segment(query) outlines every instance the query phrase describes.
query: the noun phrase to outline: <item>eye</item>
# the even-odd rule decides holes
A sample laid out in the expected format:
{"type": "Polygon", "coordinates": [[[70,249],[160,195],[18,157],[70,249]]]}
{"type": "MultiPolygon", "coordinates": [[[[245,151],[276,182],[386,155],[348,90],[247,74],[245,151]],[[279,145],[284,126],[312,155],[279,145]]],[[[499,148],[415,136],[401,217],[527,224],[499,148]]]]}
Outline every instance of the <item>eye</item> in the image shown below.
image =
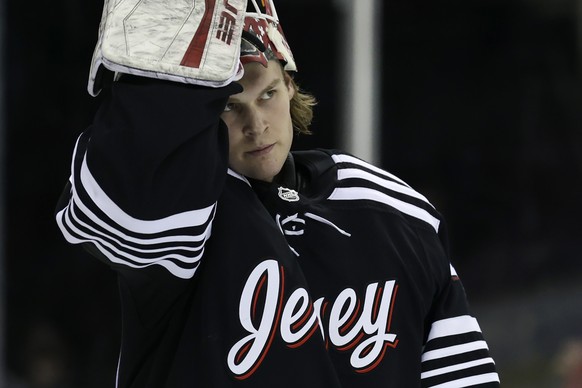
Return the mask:
{"type": "Polygon", "coordinates": [[[276,90],[275,89],[271,89],[263,94],[260,98],[262,100],[268,100],[272,98],[276,92],[276,90]]]}
{"type": "Polygon", "coordinates": [[[230,102],[226,104],[224,109],[223,112],[230,112],[236,109],[236,104],[234,103],[230,103],[230,102]]]}

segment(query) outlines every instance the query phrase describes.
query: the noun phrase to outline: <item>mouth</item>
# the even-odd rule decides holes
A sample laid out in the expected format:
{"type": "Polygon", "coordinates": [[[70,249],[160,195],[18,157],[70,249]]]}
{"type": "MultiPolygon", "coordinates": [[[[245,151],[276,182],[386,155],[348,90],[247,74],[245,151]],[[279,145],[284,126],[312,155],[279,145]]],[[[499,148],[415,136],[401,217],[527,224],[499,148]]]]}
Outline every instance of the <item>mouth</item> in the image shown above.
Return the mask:
{"type": "Polygon", "coordinates": [[[247,154],[254,157],[261,156],[268,154],[274,147],[276,143],[271,144],[257,147],[251,151],[246,152],[246,154],[247,154]]]}

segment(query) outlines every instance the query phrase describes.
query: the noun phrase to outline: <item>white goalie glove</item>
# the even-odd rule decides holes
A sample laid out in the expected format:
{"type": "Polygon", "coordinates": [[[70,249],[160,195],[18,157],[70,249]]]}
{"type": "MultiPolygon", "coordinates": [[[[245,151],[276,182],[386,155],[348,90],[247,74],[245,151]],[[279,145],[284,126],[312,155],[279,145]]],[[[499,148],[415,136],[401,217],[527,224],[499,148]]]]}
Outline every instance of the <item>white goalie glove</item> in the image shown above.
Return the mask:
{"type": "Polygon", "coordinates": [[[88,86],[88,92],[95,97],[101,89],[102,72],[105,68],[118,74],[123,73],[213,87],[220,87],[241,78],[243,72],[239,57],[241,36],[243,30],[247,0],[242,0],[105,0],[97,44],[93,55],[88,86]]]}

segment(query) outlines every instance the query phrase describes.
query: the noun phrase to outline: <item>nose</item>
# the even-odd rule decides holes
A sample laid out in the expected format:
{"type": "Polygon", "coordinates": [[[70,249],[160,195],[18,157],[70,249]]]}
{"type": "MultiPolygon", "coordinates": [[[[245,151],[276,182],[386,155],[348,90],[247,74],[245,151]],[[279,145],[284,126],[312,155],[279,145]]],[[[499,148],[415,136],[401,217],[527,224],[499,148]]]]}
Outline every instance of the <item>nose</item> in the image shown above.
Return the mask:
{"type": "Polygon", "coordinates": [[[243,131],[245,135],[250,137],[259,135],[266,131],[267,127],[268,127],[263,114],[257,107],[248,107],[245,112],[243,131]]]}

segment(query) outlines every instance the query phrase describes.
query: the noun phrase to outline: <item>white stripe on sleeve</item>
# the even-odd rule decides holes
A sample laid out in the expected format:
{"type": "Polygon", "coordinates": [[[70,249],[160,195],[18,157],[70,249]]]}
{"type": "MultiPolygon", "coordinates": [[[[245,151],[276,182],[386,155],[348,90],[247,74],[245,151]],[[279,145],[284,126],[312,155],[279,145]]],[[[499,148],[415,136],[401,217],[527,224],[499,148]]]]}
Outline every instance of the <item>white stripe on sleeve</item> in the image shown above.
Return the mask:
{"type": "Polygon", "coordinates": [[[408,187],[409,187],[405,182],[396,176],[384,170],[366,162],[362,160],[349,155],[341,154],[332,155],[332,159],[337,163],[350,163],[358,165],[366,168],[379,174],[390,178],[408,187]]]}
{"type": "Polygon", "coordinates": [[[491,357],[481,359],[462,363],[450,366],[432,370],[421,374],[421,379],[424,379],[444,374],[461,370],[471,368],[477,366],[488,364],[495,364],[491,357]]]}
{"type": "Polygon", "coordinates": [[[358,178],[372,182],[382,187],[419,199],[423,201],[434,208],[434,206],[430,203],[426,197],[409,187],[409,186],[397,183],[391,180],[384,179],[361,169],[348,168],[346,169],[342,169],[338,171],[338,179],[341,180],[352,178],[358,178]]]}
{"type": "MultiPolygon", "coordinates": [[[[116,223],[125,229],[138,233],[150,234],[157,233],[172,229],[196,226],[201,225],[208,221],[213,210],[213,204],[204,208],[180,213],[156,220],[140,220],[133,217],[126,213],[113,202],[101,188],[92,175],[87,165],[86,154],[81,167],[81,183],[84,189],[96,205],[101,210],[116,223]]],[[[75,184],[72,189],[75,190],[75,184]]]]}
{"type": "Polygon", "coordinates": [[[403,213],[426,222],[434,228],[437,233],[439,230],[440,220],[432,215],[427,211],[419,207],[395,198],[374,189],[359,187],[348,187],[346,188],[336,188],[331,194],[328,199],[333,200],[369,200],[381,203],[383,203],[396,209],[403,213]]]}
{"type": "Polygon", "coordinates": [[[427,342],[433,339],[443,337],[460,334],[471,332],[477,332],[481,333],[481,330],[477,321],[475,318],[468,315],[440,320],[433,323],[431,327],[427,342]]]}
{"type": "Polygon", "coordinates": [[[497,373],[487,373],[485,374],[477,375],[463,378],[456,380],[432,386],[430,388],[460,388],[472,386],[487,383],[500,382],[499,377],[497,373]]]}
{"type": "Polygon", "coordinates": [[[426,352],[422,356],[422,363],[430,360],[438,359],[469,352],[484,349],[488,349],[487,343],[483,340],[478,340],[480,341],[475,341],[458,345],[455,345],[426,352]]]}

